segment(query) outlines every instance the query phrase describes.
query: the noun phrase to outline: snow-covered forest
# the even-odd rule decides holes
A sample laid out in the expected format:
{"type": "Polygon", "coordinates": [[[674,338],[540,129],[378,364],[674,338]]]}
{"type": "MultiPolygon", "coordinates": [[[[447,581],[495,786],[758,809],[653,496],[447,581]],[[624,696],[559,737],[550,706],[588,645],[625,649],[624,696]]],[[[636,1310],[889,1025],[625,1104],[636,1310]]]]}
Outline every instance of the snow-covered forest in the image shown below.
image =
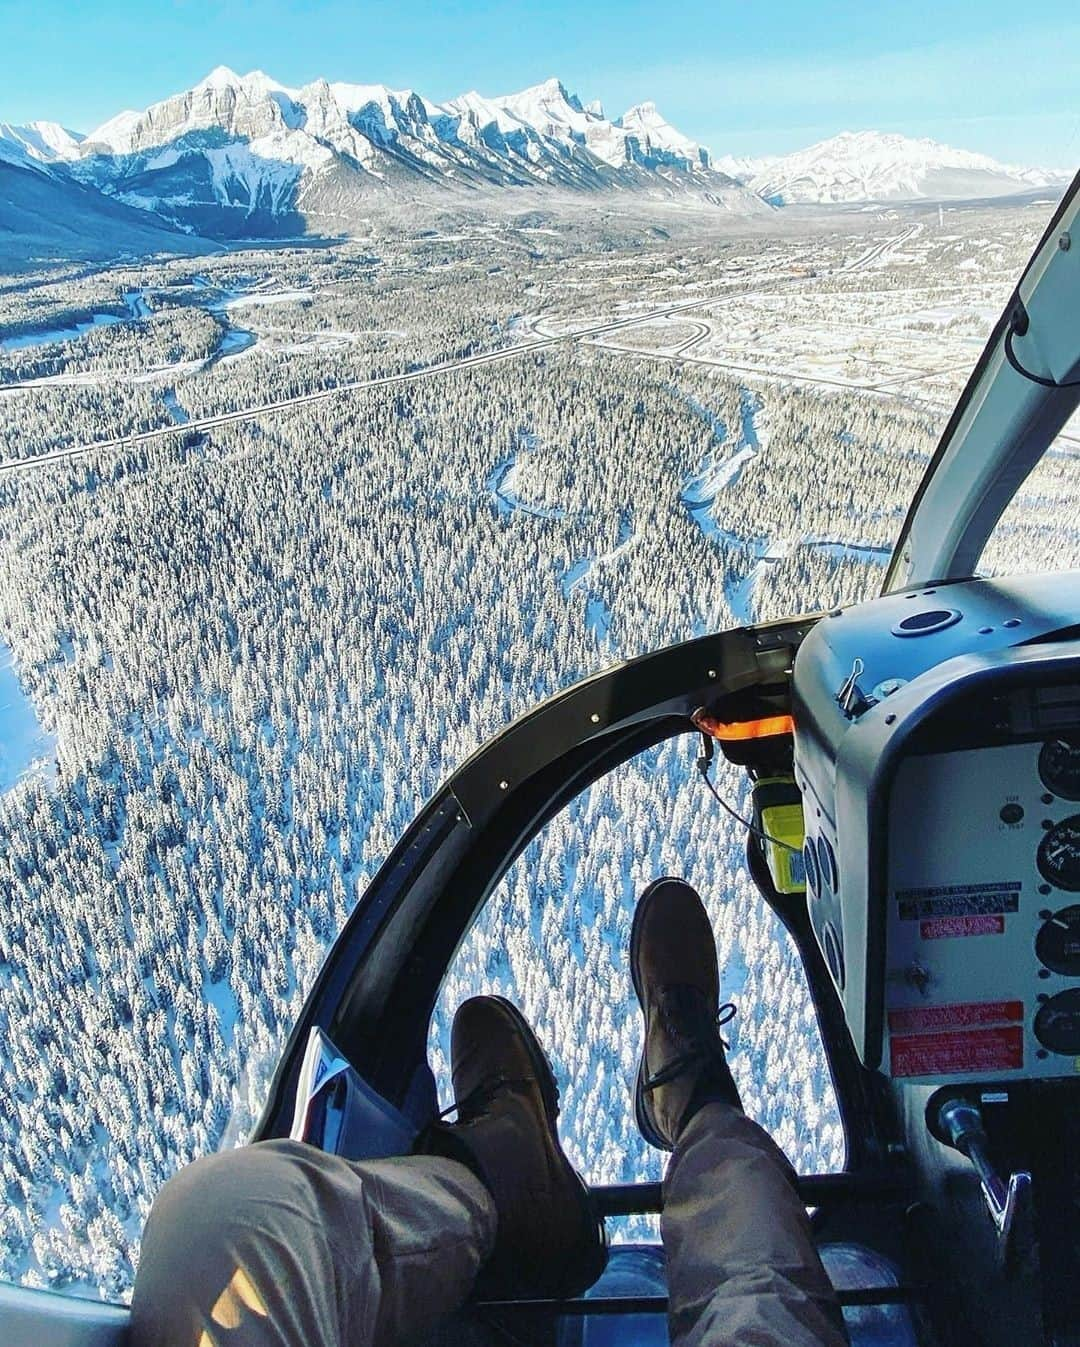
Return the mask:
{"type": "MultiPolygon", "coordinates": [[[[160,1183],[189,1159],[247,1136],[285,1037],[328,944],[399,833],[443,777],[504,723],[557,689],[613,661],[720,627],[858,600],[876,592],[887,553],[955,394],[936,370],[976,348],[1043,223],[1022,212],[963,213],[909,256],[895,220],[810,240],[643,236],[636,225],[409,236],[368,248],[247,252],[0,286],[0,464],[478,352],[700,298],[704,305],[632,353],[634,328],[402,384],[0,474],[0,641],[54,750],[0,797],[0,1277],[119,1298],[130,1291],[141,1225],[160,1183]],[[905,312],[922,345],[951,342],[922,387],[798,364],[816,323],[818,358],[840,324],[837,295],[885,342],[905,312]],[[782,377],[760,360],[767,289],[784,287],[790,350],[782,377]],[[718,345],[724,313],[739,314],[739,285],[760,297],[740,361],[718,345]]],[[[658,1176],[660,1159],[636,1135],[629,1098],[640,1028],[624,956],[636,892],[659,873],[683,873],[702,890],[715,924],[726,990],[737,1002],[732,1064],[749,1111],[769,1126],[804,1173],[843,1164],[843,1140],[800,966],[746,875],[738,829],[701,789],[689,741],[668,744],[599,783],[547,829],[513,868],[457,955],[431,1033],[431,1059],[445,1091],[448,1018],[464,995],[495,989],[520,1003],[552,1055],[562,1086],[564,1138],[575,1161],[598,1181],[658,1176]]],[[[1080,564],[1077,445],[1066,439],[1025,488],[986,561],[996,569],[1080,564]]],[[[733,774],[721,780],[736,805],[743,789],[733,774]]]]}

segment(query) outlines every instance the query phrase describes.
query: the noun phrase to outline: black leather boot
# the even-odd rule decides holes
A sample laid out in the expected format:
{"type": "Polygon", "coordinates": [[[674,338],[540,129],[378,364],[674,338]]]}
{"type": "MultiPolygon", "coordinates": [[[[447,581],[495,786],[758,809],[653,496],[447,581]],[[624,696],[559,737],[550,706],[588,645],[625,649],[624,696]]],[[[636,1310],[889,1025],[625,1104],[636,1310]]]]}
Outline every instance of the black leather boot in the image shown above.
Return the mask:
{"type": "Polygon", "coordinates": [[[434,1122],[421,1136],[415,1149],[455,1159],[467,1165],[491,1192],[498,1216],[496,1246],[478,1281],[477,1294],[485,1298],[520,1297],[569,1297],[589,1287],[599,1276],[606,1264],[606,1240],[602,1218],[597,1214],[588,1188],[562,1151],[557,1134],[558,1092],[548,1060],[525,1018],[507,999],[486,995],[465,1001],[455,1015],[451,1040],[452,1076],[458,1117],[456,1123],[434,1122]]]}
{"type": "Polygon", "coordinates": [[[727,1061],[719,1027],[735,1015],[734,1005],[719,1006],[719,977],[714,934],[698,894],[681,879],[659,878],[644,891],[636,908],[632,931],[630,957],[633,982],[644,1017],[644,1041],[635,1090],[635,1115],[640,1132],[652,1145],[670,1152],[689,1119],[703,1104],[719,1100],[743,1110],[727,1061]]]}

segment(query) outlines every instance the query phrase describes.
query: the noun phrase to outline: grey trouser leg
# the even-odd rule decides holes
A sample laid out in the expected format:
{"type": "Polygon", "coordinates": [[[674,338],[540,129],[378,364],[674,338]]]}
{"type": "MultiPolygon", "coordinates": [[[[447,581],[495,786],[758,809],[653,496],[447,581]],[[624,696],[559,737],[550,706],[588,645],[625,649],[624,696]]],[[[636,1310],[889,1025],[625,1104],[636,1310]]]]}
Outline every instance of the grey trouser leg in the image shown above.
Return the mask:
{"type": "Polygon", "coordinates": [[[206,1157],[178,1173],[159,1193],[144,1233],[132,1308],[132,1347],[389,1347],[419,1337],[463,1302],[494,1243],[497,1217],[488,1191],[468,1169],[452,1160],[420,1156],[359,1163],[346,1161],[295,1141],[270,1141],[206,1157]]]}
{"type": "Polygon", "coordinates": [[[786,1157],[759,1126],[725,1103],[711,1103],[699,1110],[682,1132],[665,1177],[662,1234],[667,1259],[670,1303],[669,1326],[673,1347],[845,1347],[848,1341],[837,1299],[813,1243],[808,1216],[792,1182],[794,1176],[786,1157]]]}

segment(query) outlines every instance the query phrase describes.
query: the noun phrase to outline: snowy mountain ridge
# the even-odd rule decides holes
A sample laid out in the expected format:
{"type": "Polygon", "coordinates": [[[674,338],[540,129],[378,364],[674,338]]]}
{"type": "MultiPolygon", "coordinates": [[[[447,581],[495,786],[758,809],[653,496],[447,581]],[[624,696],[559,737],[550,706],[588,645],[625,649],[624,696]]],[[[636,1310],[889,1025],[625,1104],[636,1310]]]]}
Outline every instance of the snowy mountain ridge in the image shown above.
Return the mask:
{"type": "Polygon", "coordinates": [[[720,160],[717,166],[775,204],[816,204],[965,199],[1010,195],[1036,188],[1060,186],[1069,181],[1069,173],[1005,165],[984,154],[954,148],[926,138],[911,138],[893,132],[845,132],[792,154],[757,160],[720,160]]]}
{"type": "Polygon", "coordinates": [[[872,131],[844,133],[794,154],[767,158],[719,158],[668,123],[650,100],[609,119],[598,101],[584,102],[555,77],[510,95],[487,96],[474,91],[438,103],[411,89],[318,79],[298,89],[257,70],[243,75],[221,65],[192,87],[141,110],[121,111],[84,137],[48,120],[0,127],[0,166],[33,170],[53,180],[53,196],[77,187],[82,207],[89,193],[153,218],[153,226],[216,238],[350,233],[376,209],[418,204],[496,189],[526,188],[573,193],[623,193],[722,211],[737,218],[767,217],[776,206],[994,198],[1064,185],[1069,175],[1001,164],[989,157],[928,141],[872,131]]]}
{"type": "Polygon", "coordinates": [[[20,127],[0,121],[0,153],[7,151],[10,158],[41,163],[72,160],[79,156],[79,149],[84,137],[50,121],[36,120],[20,127]]]}
{"type": "MultiPolygon", "coordinates": [[[[301,88],[287,87],[259,70],[242,76],[222,65],[192,87],[143,110],[121,112],[80,140],[58,130],[40,138],[49,148],[48,163],[124,204],[155,213],[186,230],[221,236],[349,231],[356,219],[383,200],[412,202],[436,191],[533,186],[571,191],[626,191],[672,199],[685,198],[743,216],[766,215],[770,209],[761,198],[713,167],[708,152],[670,126],[649,103],[612,122],[595,102],[586,106],[556,78],[519,92],[490,98],[472,92],[439,104],[410,89],[317,80],[301,88]]],[[[10,142],[22,155],[34,138],[28,128],[12,128],[10,142]]]]}

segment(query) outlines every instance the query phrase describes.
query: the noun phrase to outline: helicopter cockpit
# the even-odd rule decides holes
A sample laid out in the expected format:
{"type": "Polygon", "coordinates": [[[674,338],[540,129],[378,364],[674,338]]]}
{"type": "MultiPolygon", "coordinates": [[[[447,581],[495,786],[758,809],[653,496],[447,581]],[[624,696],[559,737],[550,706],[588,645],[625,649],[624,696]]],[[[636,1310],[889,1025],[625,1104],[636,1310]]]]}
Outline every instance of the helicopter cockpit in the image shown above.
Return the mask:
{"type": "MultiPolygon", "coordinates": [[[[608,669],[557,695],[501,732],[448,779],[399,840],[331,949],[282,1057],[256,1137],[293,1136],[353,1158],[401,1154],[438,1107],[426,1049],[433,1011],[452,956],[503,875],[541,829],[592,783],[663,740],[690,735],[705,776],[716,752],[750,774],[755,814],[746,823],[748,871],[798,948],[818,1018],[847,1144],[846,1170],[801,1181],[821,1245],[858,1252],[876,1274],[840,1291],[855,1343],[1072,1343],[1080,1340],[1080,697],[1080,572],[998,578],[975,574],[984,543],[1005,508],[1080,403],[1080,178],[1065,196],[973,373],[914,500],[879,598],[854,606],[705,636],[608,669]]],[[[623,1259],[577,1301],[478,1302],[467,1309],[469,1329],[497,1342],[665,1342],[662,1267],[639,1252],[635,1275],[623,1259]]],[[[10,1290],[0,1302],[5,1342],[120,1343],[123,1312],[87,1309],[58,1328],[31,1292],[10,1290]]],[[[661,1210],[659,1184],[595,1186],[604,1217],[661,1210]]]]}
{"type": "MultiPolygon", "coordinates": [[[[1073,185],[1028,267],[951,420],[908,517],[880,598],[851,608],[705,637],[608,670],[566,691],[517,722],[466,763],[419,815],[377,877],[327,961],[276,1078],[260,1135],[302,1134],[350,1148],[378,1135],[384,1154],[403,1147],[432,1104],[425,1050],[429,1021],[449,959],[501,876],[534,835],[582,790],[636,754],[672,736],[700,735],[704,772],[716,746],[755,780],[755,813],[746,830],[749,871],[797,944],[814,998],[847,1138],[847,1171],[802,1182],[823,1244],[860,1249],[887,1274],[840,1293],[864,1342],[1072,1342],[1080,1324],[1077,1129],[1080,1124],[1080,906],[1080,588],[1077,572],[995,579],[973,574],[988,533],[1080,401],[1080,265],[1069,243],[1080,206],[1080,184],[1073,185]],[[801,815],[798,859],[776,833],[793,804],[801,815]]],[[[663,1312],[663,1291],[614,1294],[602,1282],[580,1301],[477,1305],[476,1317],[514,1340],[644,1341],[641,1316],[663,1312]]],[[[660,1209],[658,1184],[596,1187],[605,1216],[660,1209]]]]}

